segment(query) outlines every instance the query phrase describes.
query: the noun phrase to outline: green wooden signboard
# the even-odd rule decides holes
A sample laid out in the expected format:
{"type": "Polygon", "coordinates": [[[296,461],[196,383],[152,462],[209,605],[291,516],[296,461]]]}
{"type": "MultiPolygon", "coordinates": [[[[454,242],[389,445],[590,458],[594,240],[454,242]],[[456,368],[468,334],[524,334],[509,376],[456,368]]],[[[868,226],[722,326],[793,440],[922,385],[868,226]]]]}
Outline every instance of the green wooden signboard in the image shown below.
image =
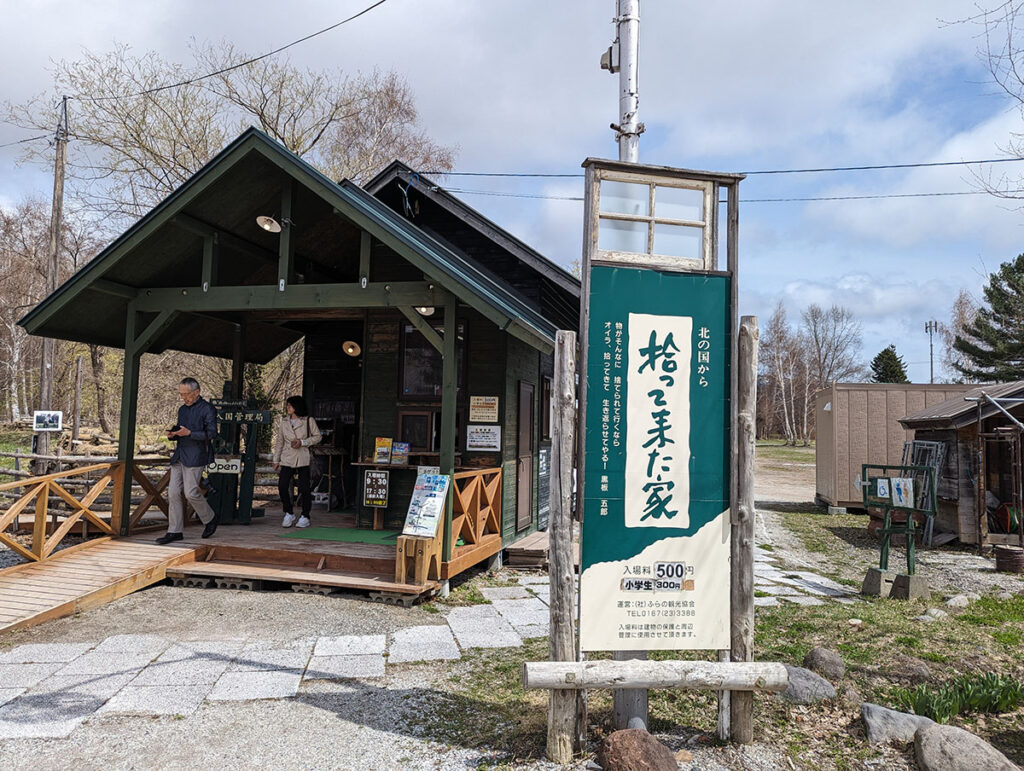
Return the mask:
{"type": "Polygon", "coordinates": [[[731,371],[730,278],[725,274],[664,272],[647,269],[594,265],[589,275],[589,307],[586,377],[584,516],[582,547],[580,635],[583,650],[729,649],[730,567],[730,415],[731,371]]]}

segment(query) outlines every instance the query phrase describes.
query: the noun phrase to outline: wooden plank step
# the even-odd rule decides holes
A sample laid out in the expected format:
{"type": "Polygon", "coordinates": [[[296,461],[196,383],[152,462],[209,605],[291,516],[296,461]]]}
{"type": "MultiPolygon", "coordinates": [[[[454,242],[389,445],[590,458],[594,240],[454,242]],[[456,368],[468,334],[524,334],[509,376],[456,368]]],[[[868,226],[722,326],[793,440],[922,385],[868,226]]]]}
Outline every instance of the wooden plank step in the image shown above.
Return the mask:
{"type": "Polygon", "coordinates": [[[375,575],[348,573],[295,566],[285,567],[276,567],[255,563],[214,561],[189,563],[167,570],[167,577],[174,578],[200,576],[321,585],[343,588],[416,595],[437,587],[436,582],[430,582],[425,586],[398,584],[375,575]]]}

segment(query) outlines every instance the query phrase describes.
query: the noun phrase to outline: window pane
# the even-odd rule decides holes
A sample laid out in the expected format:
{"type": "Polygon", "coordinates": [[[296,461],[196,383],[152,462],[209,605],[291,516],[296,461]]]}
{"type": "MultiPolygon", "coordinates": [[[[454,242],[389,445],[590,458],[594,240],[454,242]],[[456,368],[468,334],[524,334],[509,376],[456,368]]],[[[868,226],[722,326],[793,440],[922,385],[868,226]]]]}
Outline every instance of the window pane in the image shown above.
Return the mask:
{"type": "Polygon", "coordinates": [[[660,219],[670,219],[703,222],[704,196],[703,191],[681,188],[658,186],[655,191],[655,216],[660,219]]]}
{"type": "Polygon", "coordinates": [[[685,257],[699,260],[703,260],[703,228],[660,224],[656,223],[654,233],[654,254],[677,257],[685,257]]]}
{"type": "Polygon", "coordinates": [[[599,223],[598,247],[602,250],[647,254],[647,246],[648,226],[647,222],[633,222],[600,218],[599,223]]]}
{"type": "Polygon", "coordinates": [[[441,355],[412,324],[404,327],[405,339],[403,370],[403,396],[428,396],[432,397],[440,395],[443,372],[442,359],[441,355]]]}
{"type": "Polygon", "coordinates": [[[644,185],[611,181],[602,181],[599,188],[600,204],[600,211],[639,216],[649,216],[649,185],[644,185]]]}

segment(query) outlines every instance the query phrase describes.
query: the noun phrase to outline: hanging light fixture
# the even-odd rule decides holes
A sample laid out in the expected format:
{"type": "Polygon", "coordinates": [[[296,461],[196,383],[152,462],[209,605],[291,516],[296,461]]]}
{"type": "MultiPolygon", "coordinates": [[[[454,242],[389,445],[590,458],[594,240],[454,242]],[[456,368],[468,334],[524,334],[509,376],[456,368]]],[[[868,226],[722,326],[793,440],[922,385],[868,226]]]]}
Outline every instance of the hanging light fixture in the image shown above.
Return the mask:
{"type": "Polygon", "coordinates": [[[268,232],[275,233],[280,233],[282,230],[281,224],[271,216],[261,215],[256,218],[256,221],[260,228],[268,232]]]}
{"type": "Polygon", "coordinates": [[[361,351],[361,348],[359,344],[353,341],[345,341],[342,346],[344,353],[352,357],[356,357],[360,355],[361,351]]]}
{"type": "Polygon", "coordinates": [[[415,307],[415,309],[420,315],[425,316],[430,316],[434,314],[436,308],[429,306],[422,306],[420,307],[415,307]]]}

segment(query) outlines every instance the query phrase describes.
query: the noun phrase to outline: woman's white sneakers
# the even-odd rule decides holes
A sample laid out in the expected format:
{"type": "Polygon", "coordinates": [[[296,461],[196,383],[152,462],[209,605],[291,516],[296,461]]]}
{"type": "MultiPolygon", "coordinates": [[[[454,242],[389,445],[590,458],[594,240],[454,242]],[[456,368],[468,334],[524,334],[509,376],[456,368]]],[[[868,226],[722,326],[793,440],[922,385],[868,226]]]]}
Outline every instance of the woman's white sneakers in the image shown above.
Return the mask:
{"type": "MultiPolygon", "coordinates": [[[[286,528],[291,527],[295,523],[296,519],[294,515],[290,513],[285,513],[282,523],[282,527],[286,528]]],[[[306,521],[308,527],[308,518],[306,521]]],[[[302,526],[300,521],[300,526],[302,526]]]]}
{"type": "Polygon", "coordinates": [[[303,515],[299,517],[296,526],[298,528],[306,528],[310,526],[310,520],[307,516],[303,515]]]}

